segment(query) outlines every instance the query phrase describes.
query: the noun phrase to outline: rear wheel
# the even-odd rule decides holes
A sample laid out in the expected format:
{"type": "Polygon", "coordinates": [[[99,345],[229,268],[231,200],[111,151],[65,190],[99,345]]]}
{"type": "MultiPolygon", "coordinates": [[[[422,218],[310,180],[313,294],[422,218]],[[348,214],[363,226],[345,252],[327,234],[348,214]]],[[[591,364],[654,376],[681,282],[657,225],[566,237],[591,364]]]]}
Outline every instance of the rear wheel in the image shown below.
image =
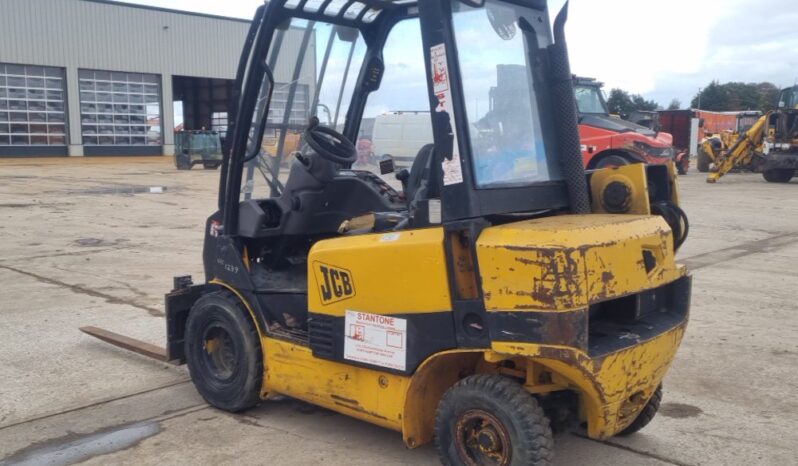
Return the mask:
{"type": "Polygon", "coordinates": [[[549,420],[533,396],[524,390],[520,384],[506,377],[480,374],[464,378],[448,390],[439,404],[436,417],[436,444],[441,461],[445,465],[487,466],[536,465],[542,466],[553,464],[553,440],[549,420]]]}
{"type": "Polygon", "coordinates": [[[710,165],[713,161],[703,148],[703,146],[699,146],[697,157],[697,168],[699,172],[704,173],[709,173],[710,165]]]}
{"type": "Polygon", "coordinates": [[[659,409],[663,393],[661,384],[656,390],[645,406],[638,415],[638,417],[627,427],[617,435],[623,436],[630,435],[637,432],[642,429],[652,421],[659,409]]]}
{"type": "Polygon", "coordinates": [[[596,163],[595,168],[599,169],[616,167],[628,165],[631,163],[627,158],[619,155],[609,155],[602,158],[596,163]]]}
{"type": "Polygon", "coordinates": [[[176,168],[179,170],[191,170],[192,166],[189,155],[187,154],[177,154],[175,157],[176,168]]]}
{"type": "Polygon", "coordinates": [[[766,181],[773,183],[786,183],[790,181],[793,177],[796,171],[792,169],[770,169],[763,171],[763,176],[766,181]]]}
{"type": "Polygon", "coordinates": [[[689,155],[685,154],[683,158],[676,163],[677,171],[679,175],[685,175],[688,173],[689,167],[689,155]]]}
{"type": "Polygon", "coordinates": [[[221,164],[221,162],[203,162],[203,165],[204,169],[217,169],[221,164]]]}
{"type": "Polygon", "coordinates": [[[263,371],[262,353],[257,332],[246,311],[241,305],[238,299],[228,292],[214,292],[201,297],[191,309],[186,326],[185,343],[185,353],[191,378],[198,391],[208,403],[217,408],[233,412],[244,410],[254,406],[259,402],[263,371]]]}

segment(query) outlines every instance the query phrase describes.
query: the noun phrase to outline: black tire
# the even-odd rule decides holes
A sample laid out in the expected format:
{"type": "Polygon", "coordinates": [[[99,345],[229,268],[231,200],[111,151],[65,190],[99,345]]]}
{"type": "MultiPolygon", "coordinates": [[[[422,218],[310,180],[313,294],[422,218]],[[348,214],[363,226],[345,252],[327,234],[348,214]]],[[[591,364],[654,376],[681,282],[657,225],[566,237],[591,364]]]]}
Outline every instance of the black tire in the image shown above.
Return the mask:
{"type": "Polygon", "coordinates": [[[214,170],[218,168],[221,164],[221,162],[204,162],[203,165],[204,169],[209,169],[214,170]]]}
{"type": "Polygon", "coordinates": [[[595,169],[600,169],[614,167],[623,166],[631,164],[630,160],[622,156],[618,155],[609,155],[601,158],[595,165],[595,169]]]}
{"type": "Polygon", "coordinates": [[[677,173],[680,175],[687,175],[689,168],[689,156],[685,155],[683,160],[678,161],[676,164],[677,169],[677,173]]]}
{"type": "Polygon", "coordinates": [[[183,157],[177,155],[176,160],[176,168],[179,170],[191,170],[192,166],[192,165],[189,160],[183,157]]]}
{"type": "Polygon", "coordinates": [[[698,150],[696,166],[697,165],[698,172],[705,173],[709,172],[710,165],[713,161],[703,148],[703,146],[699,146],[698,150]]]}
{"type": "Polygon", "coordinates": [[[263,359],[258,333],[247,312],[237,298],[229,292],[224,291],[205,294],[192,307],[187,320],[185,336],[185,353],[191,378],[198,391],[207,402],[215,407],[226,411],[237,412],[253,407],[259,402],[263,375],[263,359]]]}
{"type": "Polygon", "coordinates": [[[763,171],[763,176],[766,181],[773,183],[788,183],[793,177],[796,171],[792,169],[769,169],[763,171]]]}
{"type": "Polygon", "coordinates": [[[661,403],[663,392],[661,384],[655,391],[650,399],[633,422],[618,434],[620,436],[625,436],[633,434],[642,429],[652,421],[659,409],[661,403]]]}
{"type": "Polygon", "coordinates": [[[524,390],[521,384],[503,376],[480,374],[463,378],[446,392],[437,409],[435,428],[435,440],[441,462],[446,466],[473,465],[531,465],[544,466],[552,464],[554,454],[552,433],[549,420],[533,396],[524,390]]]}

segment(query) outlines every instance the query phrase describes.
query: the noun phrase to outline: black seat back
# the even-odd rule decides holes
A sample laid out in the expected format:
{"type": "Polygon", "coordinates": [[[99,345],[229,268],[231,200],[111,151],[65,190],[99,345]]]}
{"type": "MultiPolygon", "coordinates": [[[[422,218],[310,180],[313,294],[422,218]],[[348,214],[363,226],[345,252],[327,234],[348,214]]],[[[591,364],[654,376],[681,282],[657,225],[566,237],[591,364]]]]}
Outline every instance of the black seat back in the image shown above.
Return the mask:
{"type": "Polygon", "coordinates": [[[438,188],[437,183],[429,181],[437,179],[432,175],[437,172],[437,166],[433,162],[434,160],[435,148],[434,144],[427,144],[420,149],[411,167],[405,190],[405,197],[409,207],[412,211],[416,203],[421,200],[438,197],[438,188]]]}

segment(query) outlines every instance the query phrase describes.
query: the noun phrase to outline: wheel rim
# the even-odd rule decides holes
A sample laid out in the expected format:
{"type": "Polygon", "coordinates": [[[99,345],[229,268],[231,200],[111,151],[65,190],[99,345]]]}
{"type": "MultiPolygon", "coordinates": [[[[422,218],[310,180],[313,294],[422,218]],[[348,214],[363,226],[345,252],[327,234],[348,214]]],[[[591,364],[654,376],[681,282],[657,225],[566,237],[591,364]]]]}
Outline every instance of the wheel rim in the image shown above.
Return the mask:
{"type": "Polygon", "coordinates": [[[504,425],[493,415],[483,410],[475,409],[464,412],[457,420],[455,431],[455,443],[460,458],[469,466],[506,466],[510,464],[512,453],[509,433],[504,425]]]}
{"type": "Polygon", "coordinates": [[[215,379],[222,381],[226,381],[234,377],[238,367],[237,362],[237,354],[233,339],[226,329],[218,325],[210,325],[204,333],[202,359],[204,365],[215,379]]]}

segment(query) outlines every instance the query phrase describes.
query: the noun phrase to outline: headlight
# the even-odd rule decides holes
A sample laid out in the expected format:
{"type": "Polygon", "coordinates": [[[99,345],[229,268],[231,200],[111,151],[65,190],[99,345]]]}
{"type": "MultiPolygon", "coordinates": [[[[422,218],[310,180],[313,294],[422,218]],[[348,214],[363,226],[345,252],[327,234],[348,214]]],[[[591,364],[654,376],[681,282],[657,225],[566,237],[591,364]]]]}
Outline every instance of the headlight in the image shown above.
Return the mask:
{"type": "Polygon", "coordinates": [[[658,157],[669,158],[674,158],[675,154],[675,150],[672,146],[664,147],[655,147],[641,141],[634,141],[634,146],[635,148],[652,156],[658,157]]]}

